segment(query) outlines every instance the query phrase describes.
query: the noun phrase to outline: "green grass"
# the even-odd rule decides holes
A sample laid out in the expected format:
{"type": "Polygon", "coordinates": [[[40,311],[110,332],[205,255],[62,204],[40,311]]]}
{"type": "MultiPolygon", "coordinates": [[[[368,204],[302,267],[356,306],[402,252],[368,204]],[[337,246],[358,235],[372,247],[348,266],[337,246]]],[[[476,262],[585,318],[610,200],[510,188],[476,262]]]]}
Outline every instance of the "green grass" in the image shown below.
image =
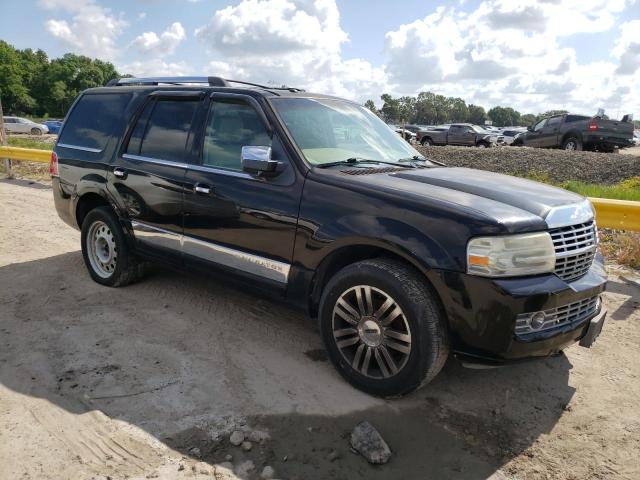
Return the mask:
{"type": "Polygon", "coordinates": [[[635,201],[640,201],[640,177],[634,177],[614,185],[593,184],[579,181],[571,180],[559,183],[552,182],[549,178],[546,172],[530,172],[523,177],[528,179],[556,186],[579,194],[584,196],[600,198],[635,201]]]}
{"type": "Polygon", "coordinates": [[[612,185],[604,185],[592,184],[576,181],[568,181],[558,185],[561,187],[570,191],[580,194],[584,196],[601,198],[636,201],[640,201],[640,188],[636,187],[628,187],[624,184],[612,185]]]}
{"type": "Polygon", "coordinates": [[[53,143],[45,142],[29,138],[22,138],[14,136],[8,136],[8,145],[13,147],[28,148],[52,151],[54,145],[53,143]]]}

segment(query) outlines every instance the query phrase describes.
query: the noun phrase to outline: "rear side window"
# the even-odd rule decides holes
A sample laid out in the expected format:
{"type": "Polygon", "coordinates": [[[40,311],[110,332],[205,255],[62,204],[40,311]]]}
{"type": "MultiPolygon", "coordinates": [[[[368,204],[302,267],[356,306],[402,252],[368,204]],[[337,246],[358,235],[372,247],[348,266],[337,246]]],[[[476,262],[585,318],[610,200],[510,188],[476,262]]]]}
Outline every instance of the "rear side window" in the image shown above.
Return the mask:
{"type": "Polygon", "coordinates": [[[569,123],[576,122],[582,120],[586,120],[590,117],[578,115],[567,115],[565,121],[565,123],[569,123]]]}
{"type": "Polygon", "coordinates": [[[104,149],[111,136],[115,133],[115,129],[121,126],[125,109],[130,100],[130,94],[86,94],[82,96],[71,112],[66,122],[58,143],[100,150],[104,149]]]}
{"type": "Polygon", "coordinates": [[[148,104],[138,119],[127,148],[127,153],[152,158],[182,162],[187,140],[190,132],[194,114],[199,104],[198,100],[194,99],[176,100],[177,99],[165,100],[161,99],[148,104]]]}
{"type": "Polygon", "coordinates": [[[560,124],[561,122],[562,117],[552,117],[548,120],[547,125],[548,126],[554,126],[560,124]]]}

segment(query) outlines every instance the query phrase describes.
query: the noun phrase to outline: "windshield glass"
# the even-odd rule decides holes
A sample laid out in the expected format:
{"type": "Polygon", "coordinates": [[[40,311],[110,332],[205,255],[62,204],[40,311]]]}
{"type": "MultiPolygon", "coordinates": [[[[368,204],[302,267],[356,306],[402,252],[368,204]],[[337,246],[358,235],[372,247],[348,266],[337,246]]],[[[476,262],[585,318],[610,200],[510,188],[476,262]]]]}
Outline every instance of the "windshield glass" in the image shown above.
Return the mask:
{"type": "Polygon", "coordinates": [[[485,129],[479,126],[473,125],[472,128],[475,132],[480,133],[484,133],[489,134],[493,133],[492,131],[485,129]]]}
{"type": "Polygon", "coordinates": [[[402,159],[410,159],[415,156],[422,160],[424,157],[374,114],[365,108],[346,101],[329,99],[291,98],[274,98],[272,102],[279,115],[308,162],[313,165],[317,165],[350,159],[374,160],[388,162],[396,162],[402,159]]]}

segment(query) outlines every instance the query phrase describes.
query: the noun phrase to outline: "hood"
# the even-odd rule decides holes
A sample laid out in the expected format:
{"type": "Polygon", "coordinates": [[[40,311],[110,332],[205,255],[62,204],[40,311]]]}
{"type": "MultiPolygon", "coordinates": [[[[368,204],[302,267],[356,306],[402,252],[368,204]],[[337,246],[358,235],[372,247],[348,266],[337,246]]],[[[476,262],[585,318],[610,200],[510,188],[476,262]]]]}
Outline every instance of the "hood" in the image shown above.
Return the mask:
{"type": "MultiPolygon", "coordinates": [[[[362,175],[356,177],[361,181],[373,182],[380,189],[400,191],[409,196],[418,197],[425,202],[436,204],[456,204],[467,213],[471,212],[488,222],[502,224],[510,232],[539,230],[557,226],[549,224],[544,220],[558,218],[557,211],[566,213],[574,210],[573,206],[580,208],[582,217],[593,215],[590,206],[584,213],[584,197],[559,188],[516,177],[473,169],[452,167],[405,170],[384,174],[362,175]]],[[[574,223],[579,223],[580,218],[574,216],[570,219],[574,223]]]]}

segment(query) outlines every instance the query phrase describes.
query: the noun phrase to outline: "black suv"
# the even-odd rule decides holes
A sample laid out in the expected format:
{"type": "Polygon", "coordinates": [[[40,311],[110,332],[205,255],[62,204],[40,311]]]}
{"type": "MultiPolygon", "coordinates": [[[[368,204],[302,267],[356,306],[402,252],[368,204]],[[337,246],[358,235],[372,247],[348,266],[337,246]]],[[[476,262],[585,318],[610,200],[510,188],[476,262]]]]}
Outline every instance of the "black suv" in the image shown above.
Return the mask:
{"type": "Polygon", "coordinates": [[[265,87],[211,77],[122,79],[106,87],[84,91],[69,111],[53,154],[51,165],[55,205],[62,220],[81,231],[82,253],[92,279],[107,286],[122,286],[140,278],[149,259],[235,278],[248,292],[270,294],[304,310],[317,321],[330,359],[346,379],[362,390],[383,396],[404,394],[434,378],[451,352],[467,364],[500,365],[525,358],[552,356],[577,341],[589,347],[602,328],[605,312],[599,298],[607,283],[602,260],[596,249],[597,238],[592,207],[588,200],[564,190],[518,178],[464,168],[449,168],[424,158],[371,112],[353,102],[294,89],[265,87]]]}

